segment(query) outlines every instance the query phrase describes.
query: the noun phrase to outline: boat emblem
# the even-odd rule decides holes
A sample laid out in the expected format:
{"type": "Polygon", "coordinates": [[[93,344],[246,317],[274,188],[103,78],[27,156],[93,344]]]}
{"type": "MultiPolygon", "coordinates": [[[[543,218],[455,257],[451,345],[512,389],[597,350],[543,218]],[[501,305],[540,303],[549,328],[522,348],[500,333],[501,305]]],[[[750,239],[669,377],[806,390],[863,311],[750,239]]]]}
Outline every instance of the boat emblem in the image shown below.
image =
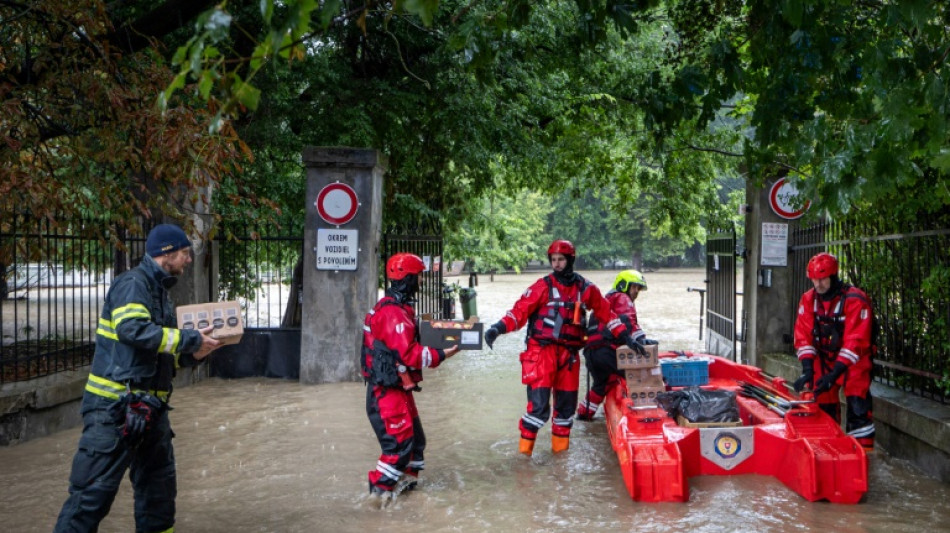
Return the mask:
{"type": "Polygon", "coordinates": [[[714,441],[714,449],[721,457],[730,459],[736,456],[742,448],[742,441],[738,437],[731,433],[720,433],[714,441]]]}
{"type": "Polygon", "coordinates": [[[754,427],[750,426],[715,428],[700,428],[700,450],[703,457],[718,466],[729,471],[753,455],[754,449],[754,427]]]}

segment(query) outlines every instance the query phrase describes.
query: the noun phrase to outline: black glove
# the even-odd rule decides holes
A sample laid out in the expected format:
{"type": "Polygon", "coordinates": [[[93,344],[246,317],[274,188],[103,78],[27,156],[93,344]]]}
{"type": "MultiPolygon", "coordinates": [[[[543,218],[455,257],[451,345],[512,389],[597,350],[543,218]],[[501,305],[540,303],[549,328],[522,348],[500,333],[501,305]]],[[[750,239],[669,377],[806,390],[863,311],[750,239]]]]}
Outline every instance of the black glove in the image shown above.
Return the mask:
{"type": "Polygon", "coordinates": [[[493,344],[500,334],[503,334],[507,332],[506,327],[503,321],[499,321],[494,324],[485,332],[484,336],[486,344],[491,348],[493,347],[493,344]]]}
{"type": "Polygon", "coordinates": [[[644,345],[646,346],[653,345],[658,345],[658,341],[657,340],[642,338],[640,342],[644,345]]]}
{"type": "Polygon", "coordinates": [[[636,353],[642,356],[646,355],[646,351],[641,342],[635,341],[631,336],[627,335],[621,338],[625,345],[631,349],[636,353]]]}
{"type": "Polygon", "coordinates": [[[162,404],[158,398],[148,393],[134,393],[129,396],[126,412],[125,424],[122,432],[124,437],[131,442],[137,443],[151,427],[152,421],[158,417],[162,404]]]}
{"type": "Polygon", "coordinates": [[[837,380],[847,369],[846,365],[840,362],[836,362],[831,372],[820,377],[815,385],[814,393],[817,395],[827,391],[832,387],[837,380]]]}
{"type": "Polygon", "coordinates": [[[793,387],[796,392],[800,392],[805,389],[806,386],[810,387],[813,383],[814,375],[814,370],[813,366],[814,362],[812,359],[804,359],[801,361],[802,369],[802,374],[794,383],[793,387]]]}

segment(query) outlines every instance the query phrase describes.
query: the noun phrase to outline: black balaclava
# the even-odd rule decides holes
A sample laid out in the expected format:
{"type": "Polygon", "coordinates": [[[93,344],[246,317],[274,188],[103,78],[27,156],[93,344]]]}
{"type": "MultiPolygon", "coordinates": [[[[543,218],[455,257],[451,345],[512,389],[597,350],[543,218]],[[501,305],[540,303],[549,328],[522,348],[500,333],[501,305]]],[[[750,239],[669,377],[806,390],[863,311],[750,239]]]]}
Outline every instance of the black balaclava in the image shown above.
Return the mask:
{"type": "Polygon", "coordinates": [[[412,304],[416,302],[414,298],[419,288],[418,275],[412,274],[407,274],[402,280],[391,280],[391,284],[386,293],[401,304],[412,304]]]}
{"type": "MultiPolygon", "coordinates": [[[[553,271],[555,277],[562,285],[571,285],[576,279],[576,275],[573,270],[573,266],[575,261],[575,256],[571,255],[564,255],[567,261],[566,266],[561,272],[553,271]]],[[[549,263],[551,258],[549,254],[549,263]]]]}
{"type": "Polygon", "coordinates": [[[837,275],[830,276],[831,282],[829,290],[820,296],[822,301],[830,301],[841,293],[844,284],[837,275]]]}

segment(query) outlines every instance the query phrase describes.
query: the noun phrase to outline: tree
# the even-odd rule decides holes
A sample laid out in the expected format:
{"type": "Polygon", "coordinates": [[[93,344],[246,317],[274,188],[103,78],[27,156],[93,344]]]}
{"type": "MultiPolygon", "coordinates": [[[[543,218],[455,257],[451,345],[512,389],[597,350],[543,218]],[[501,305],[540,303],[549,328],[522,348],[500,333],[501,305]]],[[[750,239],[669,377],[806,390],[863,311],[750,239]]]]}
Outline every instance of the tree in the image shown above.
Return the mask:
{"type": "Polygon", "coordinates": [[[546,219],[552,209],[552,199],[537,191],[523,190],[511,196],[499,196],[491,200],[479,199],[472,203],[479,207],[478,213],[459,224],[456,231],[445,236],[445,256],[449,259],[469,261],[472,269],[478,272],[512,269],[518,272],[529,262],[544,257],[551,239],[546,230],[546,219]]]}
{"type": "MultiPolygon", "coordinates": [[[[148,2],[126,2],[113,12],[98,0],[54,1],[1,1],[0,6],[0,101],[0,212],[28,214],[58,224],[84,217],[102,217],[113,228],[137,227],[143,218],[156,218],[163,214],[180,219],[195,205],[209,202],[208,191],[225,176],[235,171],[248,152],[228,123],[209,134],[214,100],[193,107],[186,99],[174,98],[162,112],[154,103],[173,78],[154,38],[175,28],[145,16],[148,2]],[[139,13],[144,23],[132,20],[139,13]]],[[[209,7],[210,2],[190,3],[193,13],[209,7]]],[[[175,1],[158,7],[184,7],[185,3],[175,1]]]]}
{"type": "MultiPolygon", "coordinates": [[[[946,75],[949,10],[943,2],[819,2],[811,0],[759,0],[750,2],[701,0],[626,2],[577,0],[573,36],[583,37],[594,46],[652,42],[661,49],[651,75],[630,81],[620,98],[641,108],[643,133],[653,138],[651,152],[690,149],[743,158],[751,179],[758,181],[786,170],[818,212],[845,213],[855,201],[875,202],[910,186],[934,191],[927,195],[925,210],[939,210],[950,203],[948,134],[948,79],[946,75]],[[705,132],[725,106],[748,137],[741,150],[730,150],[736,143],[696,144],[694,134],[705,132]]],[[[451,13],[450,26],[438,28],[449,33],[451,43],[481,76],[490,77],[502,61],[510,58],[509,45],[533,24],[565,16],[564,3],[511,0],[504,2],[432,2],[394,3],[419,15],[423,22],[437,24],[438,14],[451,13]]],[[[371,9],[345,11],[346,3],[325,2],[321,20],[329,20],[328,7],[344,6],[343,13],[369,13],[371,9]]],[[[286,4],[309,13],[316,9],[315,3],[290,1],[286,4]]],[[[306,30],[293,25],[290,36],[302,34],[306,30]]],[[[384,8],[389,16],[399,8],[384,8]]],[[[202,66],[194,74],[205,75],[202,66]]]]}
{"type": "MultiPolygon", "coordinates": [[[[615,197],[618,203],[635,201],[642,187],[657,197],[650,214],[656,225],[669,224],[675,231],[721,215],[711,181],[719,172],[707,172],[723,154],[699,151],[687,159],[678,154],[696,134],[684,127],[683,142],[660,145],[651,140],[639,87],[655,83],[655,63],[662,51],[659,22],[650,27],[650,39],[630,40],[614,31],[605,31],[603,47],[576,30],[583,14],[567,3],[546,2],[543,9],[532,9],[530,3],[444,1],[427,3],[369,4],[351,8],[348,3],[325,2],[302,27],[304,3],[287,2],[280,20],[244,10],[219,8],[205,19],[227,20],[253,35],[256,21],[263,21],[255,53],[247,58],[245,80],[254,75],[255,95],[241,121],[242,136],[259,152],[286,161],[294,158],[293,148],[308,144],[374,146],[390,156],[385,214],[395,220],[452,212],[445,220],[448,232],[469,213],[468,202],[497,186],[511,194],[525,187],[557,192],[572,183],[585,187],[613,187],[625,191],[615,197]],[[279,49],[265,43],[279,42],[289,62],[266,62],[279,49]],[[402,11],[402,6],[416,11],[429,28],[402,11]],[[280,139],[280,154],[271,150],[275,137],[280,139]],[[284,42],[277,35],[296,35],[284,42]]],[[[239,71],[224,71],[216,58],[219,30],[199,32],[176,57],[205,59],[180,63],[179,79],[223,80],[239,71]]],[[[700,131],[705,140],[722,135],[700,131]]],[[[242,97],[226,90],[233,102],[242,97]]]]}

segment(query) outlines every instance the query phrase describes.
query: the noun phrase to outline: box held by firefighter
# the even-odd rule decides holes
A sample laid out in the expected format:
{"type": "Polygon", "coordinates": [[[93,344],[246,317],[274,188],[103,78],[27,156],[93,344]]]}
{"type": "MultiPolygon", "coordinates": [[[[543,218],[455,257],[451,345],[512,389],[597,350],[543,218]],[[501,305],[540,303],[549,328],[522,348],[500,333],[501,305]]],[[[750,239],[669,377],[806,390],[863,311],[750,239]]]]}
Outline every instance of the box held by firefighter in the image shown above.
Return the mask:
{"type": "Polygon", "coordinates": [[[241,305],[236,301],[202,303],[180,306],[176,309],[177,313],[178,327],[182,329],[202,329],[213,325],[215,329],[211,333],[212,337],[221,341],[223,345],[237,344],[242,338],[244,332],[241,305]]]}
{"type": "Polygon", "coordinates": [[[616,351],[618,369],[623,370],[630,369],[654,367],[658,365],[658,345],[657,344],[642,346],[647,354],[643,355],[638,353],[626,346],[619,346],[616,351]]]}
{"type": "Polygon", "coordinates": [[[476,321],[476,317],[467,321],[441,320],[426,320],[420,321],[420,344],[434,348],[443,349],[456,345],[462,350],[481,350],[483,345],[483,332],[484,324],[476,321]]]}

